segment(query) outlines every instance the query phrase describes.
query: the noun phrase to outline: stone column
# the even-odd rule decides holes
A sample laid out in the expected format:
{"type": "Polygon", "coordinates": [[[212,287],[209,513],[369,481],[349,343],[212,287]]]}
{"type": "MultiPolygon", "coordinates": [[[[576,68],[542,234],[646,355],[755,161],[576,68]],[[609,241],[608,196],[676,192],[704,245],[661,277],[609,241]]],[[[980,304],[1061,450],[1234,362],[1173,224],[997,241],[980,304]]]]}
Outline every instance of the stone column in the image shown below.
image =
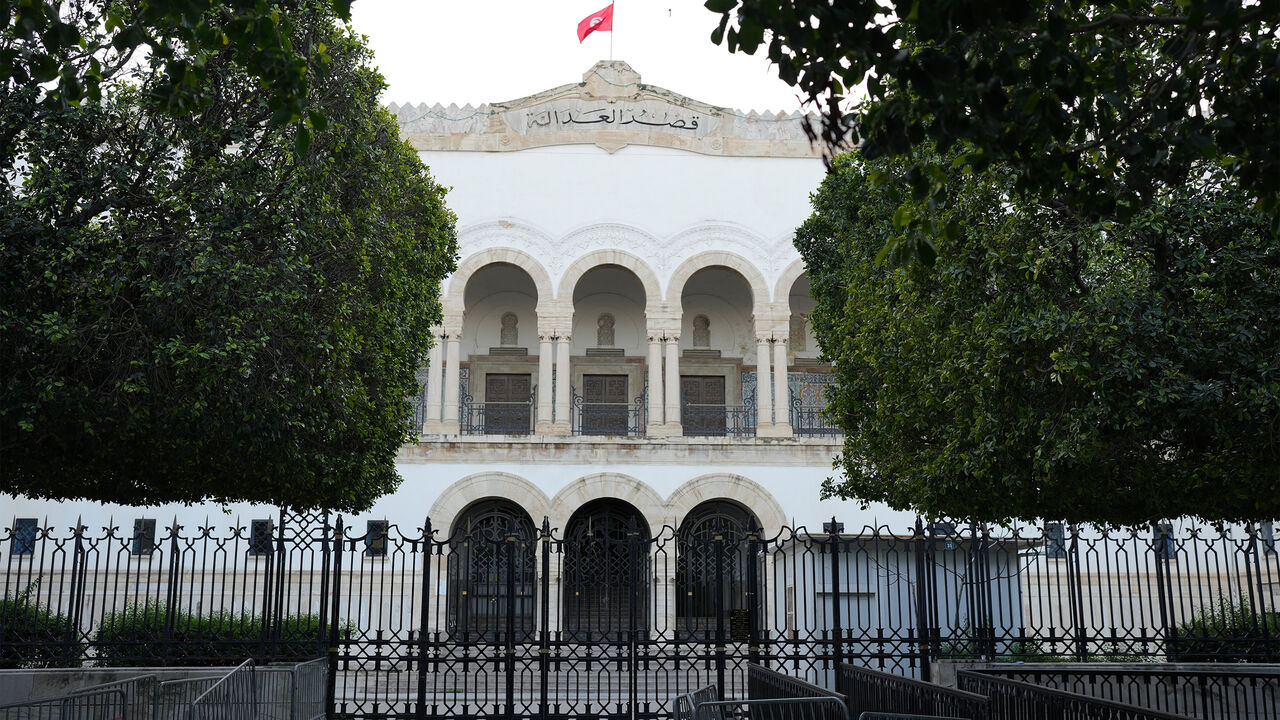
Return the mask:
{"type": "Polygon", "coordinates": [[[680,388],[678,336],[664,338],[666,351],[665,382],[665,421],[664,425],[666,434],[678,436],[683,434],[681,423],[681,399],[680,388]]]}
{"type": "Polygon", "coordinates": [[[793,433],[790,421],[789,395],[787,377],[788,366],[787,357],[787,341],[783,339],[774,339],[774,360],[773,365],[774,387],[774,422],[773,437],[792,437],[793,433]]]}
{"type": "Polygon", "coordinates": [[[437,434],[441,432],[441,415],[442,405],[441,401],[442,365],[443,354],[442,349],[442,334],[437,327],[433,332],[434,341],[429,351],[427,391],[424,425],[421,431],[425,434],[437,434]]]}
{"type": "Polygon", "coordinates": [[[757,437],[773,437],[775,430],[774,422],[773,389],[773,378],[771,372],[770,356],[771,352],[771,339],[767,337],[758,337],[757,342],[757,437]]]}
{"type": "Polygon", "coordinates": [[[546,434],[552,432],[553,418],[553,340],[549,332],[539,334],[537,406],[537,414],[535,426],[535,434],[546,434]]]}
{"type": "Polygon", "coordinates": [[[662,339],[659,333],[655,332],[648,337],[648,395],[646,399],[648,416],[646,434],[650,436],[659,436],[663,434],[665,408],[664,403],[662,364],[662,339]]]}
{"type": "Polygon", "coordinates": [[[443,434],[460,434],[459,417],[460,350],[461,330],[451,330],[445,332],[446,351],[443,402],[441,430],[443,434]]]}
{"type": "Polygon", "coordinates": [[[555,394],[555,416],[551,434],[564,435],[571,435],[571,388],[572,378],[570,364],[570,352],[571,338],[567,333],[556,337],[555,394]]]}

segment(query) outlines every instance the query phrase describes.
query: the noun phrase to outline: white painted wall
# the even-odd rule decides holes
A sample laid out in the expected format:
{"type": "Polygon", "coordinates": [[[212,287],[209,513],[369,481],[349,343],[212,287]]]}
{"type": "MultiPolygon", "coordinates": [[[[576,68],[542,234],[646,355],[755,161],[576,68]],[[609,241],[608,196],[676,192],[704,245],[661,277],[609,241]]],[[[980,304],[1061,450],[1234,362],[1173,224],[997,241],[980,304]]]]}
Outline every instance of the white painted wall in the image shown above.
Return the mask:
{"type": "Polygon", "coordinates": [[[593,223],[612,222],[635,226],[660,237],[710,221],[733,222],[767,238],[789,236],[810,213],[809,193],[816,190],[825,172],[821,160],[810,158],[715,157],[660,147],[626,146],[611,154],[594,145],[569,145],[499,153],[477,153],[426,151],[419,153],[439,183],[452,188],[445,201],[457,213],[461,227],[499,218],[517,218],[554,237],[593,223]]]}
{"type": "MultiPolygon", "coordinates": [[[[353,522],[362,533],[366,520],[382,518],[409,528],[420,527],[437,498],[446,487],[459,479],[482,472],[504,472],[529,480],[549,497],[579,478],[602,473],[618,473],[634,477],[665,499],[689,480],[712,473],[738,474],[764,486],[780,504],[790,525],[806,526],[813,532],[821,532],[822,523],[835,516],[845,524],[846,532],[855,532],[865,525],[886,525],[894,532],[909,533],[915,516],[876,505],[864,510],[856,502],[819,499],[821,482],[832,472],[824,468],[737,466],[646,465],[622,463],[545,464],[531,465],[492,463],[402,463],[396,467],[405,480],[396,492],[381,499],[367,512],[347,516],[348,525],[353,522]]],[[[36,517],[62,532],[74,526],[79,516],[94,533],[111,520],[127,534],[131,532],[134,518],[157,518],[157,527],[167,527],[175,516],[187,529],[208,522],[220,528],[239,523],[247,526],[250,520],[277,517],[277,508],[238,503],[226,506],[169,504],[142,508],[85,501],[51,502],[0,496],[0,515],[6,523],[15,517],[36,517]]],[[[437,528],[444,532],[453,518],[432,518],[437,528]]],[[[567,518],[572,508],[562,511],[567,518]]]]}

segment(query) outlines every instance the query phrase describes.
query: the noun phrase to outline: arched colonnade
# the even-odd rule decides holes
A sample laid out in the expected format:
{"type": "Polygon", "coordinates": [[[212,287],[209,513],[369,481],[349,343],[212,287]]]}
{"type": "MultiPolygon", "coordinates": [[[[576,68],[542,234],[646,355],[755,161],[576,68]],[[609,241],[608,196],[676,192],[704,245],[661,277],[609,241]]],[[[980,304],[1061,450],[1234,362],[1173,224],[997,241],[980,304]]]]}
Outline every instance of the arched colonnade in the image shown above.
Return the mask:
{"type": "Polygon", "coordinates": [[[716,616],[737,609],[756,593],[746,593],[750,563],[769,563],[756,544],[780,530],[786,519],[776,499],[759,484],[736,474],[708,474],[690,479],[664,498],[639,479],[617,473],[601,473],[579,478],[549,497],[529,481],[510,473],[490,472],[468,476],[450,486],[433,505],[430,512],[445,541],[436,574],[447,582],[436,602],[447,611],[437,616],[437,628],[455,637],[488,638],[510,631],[530,635],[537,625],[535,603],[546,603],[548,629],[570,639],[604,638],[626,629],[627,610],[637,608],[631,621],[641,632],[674,630],[681,637],[701,637],[710,631],[716,616]]]}
{"type": "MultiPolygon", "coordinates": [[[[567,435],[574,432],[572,418],[594,376],[613,356],[635,358],[611,402],[619,406],[633,399],[643,387],[643,418],[631,420],[631,433],[655,437],[688,434],[682,426],[682,402],[689,403],[689,385],[682,385],[682,371],[719,373],[732,379],[729,360],[754,370],[752,435],[791,437],[787,370],[795,354],[787,347],[797,339],[796,318],[800,317],[800,338],[806,333],[802,314],[811,309],[803,263],[797,259],[770,284],[753,261],[730,250],[702,250],[681,261],[662,279],[642,257],[625,249],[593,249],[572,260],[556,277],[533,255],[519,248],[500,246],[478,250],[466,256],[445,285],[442,325],[434,330],[439,341],[430,352],[425,404],[424,434],[465,433],[465,377],[460,374],[478,355],[493,368],[492,357],[521,356],[537,371],[527,382],[539,390],[527,414],[534,434],[567,435]],[[536,333],[536,349],[528,340],[531,324],[536,333]],[[810,306],[797,309],[797,298],[810,306]],[[805,294],[795,294],[802,281],[805,294]]],[[[731,382],[718,403],[744,403],[747,388],[731,382]]],[[[481,389],[472,373],[472,392],[508,392],[497,385],[481,389]]]]}

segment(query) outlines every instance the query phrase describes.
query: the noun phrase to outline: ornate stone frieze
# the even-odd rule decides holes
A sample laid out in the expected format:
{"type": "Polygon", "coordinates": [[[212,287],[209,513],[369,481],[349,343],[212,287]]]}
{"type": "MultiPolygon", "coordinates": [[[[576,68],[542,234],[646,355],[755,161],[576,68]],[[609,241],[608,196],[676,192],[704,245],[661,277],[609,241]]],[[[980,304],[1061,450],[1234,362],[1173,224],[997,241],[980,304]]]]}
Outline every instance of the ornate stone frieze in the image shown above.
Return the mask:
{"type": "Polygon", "coordinates": [[[594,144],[611,152],[630,144],[671,147],[709,155],[779,157],[819,157],[822,150],[810,143],[804,125],[817,123],[814,117],[799,113],[744,112],[703,103],[665,89],[642,83],[639,75],[623,61],[601,61],[586,72],[581,83],[568,84],[512,101],[474,106],[439,105],[390,105],[404,136],[419,151],[510,151],[551,145],[594,144]]]}

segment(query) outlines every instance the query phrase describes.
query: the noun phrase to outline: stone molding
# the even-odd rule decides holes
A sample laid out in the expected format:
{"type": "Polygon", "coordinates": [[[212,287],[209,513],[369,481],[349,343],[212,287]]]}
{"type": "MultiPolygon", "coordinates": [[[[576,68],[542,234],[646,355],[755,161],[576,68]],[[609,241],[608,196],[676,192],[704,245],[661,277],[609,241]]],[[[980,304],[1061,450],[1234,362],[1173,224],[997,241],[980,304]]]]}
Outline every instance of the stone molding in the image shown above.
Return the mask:
{"type": "Polygon", "coordinates": [[[534,521],[535,525],[540,524],[542,518],[549,515],[552,501],[537,485],[521,477],[503,472],[483,472],[467,476],[447,486],[432,504],[428,516],[435,523],[449,523],[435,528],[446,538],[452,531],[452,525],[465,509],[476,502],[488,498],[504,498],[522,507],[534,521]]]}
{"type": "MultiPolygon", "coordinates": [[[[626,251],[617,249],[598,249],[579,257],[568,266],[561,278],[557,295],[562,304],[567,302],[571,306],[574,291],[578,282],[586,273],[595,268],[606,265],[616,265],[631,271],[641,281],[645,294],[645,315],[658,313],[663,310],[661,289],[657,277],[651,268],[640,258],[626,251]]],[[[634,247],[634,244],[628,244],[624,238],[618,238],[613,247],[634,247]]]]}
{"type": "Polygon", "coordinates": [[[663,525],[665,500],[647,484],[633,477],[618,473],[605,472],[578,478],[559,490],[551,499],[550,517],[552,527],[564,532],[573,513],[590,501],[606,498],[621,500],[635,507],[650,525],[651,537],[660,533],[663,525]]]}
{"type": "Polygon", "coordinates": [[[495,498],[505,499],[521,507],[539,527],[544,517],[549,518],[551,527],[563,534],[572,515],[588,502],[605,498],[622,500],[635,507],[648,524],[651,536],[659,535],[666,524],[676,529],[690,512],[704,501],[727,500],[749,509],[761,523],[766,532],[774,532],[786,524],[786,516],[776,498],[760,484],[744,476],[730,473],[711,473],[692,478],[679,486],[665,499],[646,483],[626,474],[611,472],[598,473],[577,478],[563,487],[550,498],[537,486],[522,477],[502,472],[487,472],[467,476],[447,486],[430,508],[429,515],[439,538],[447,538],[453,530],[453,525],[466,509],[479,501],[495,498]]]}
{"type": "MultiPolygon", "coordinates": [[[[789,236],[771,239],[759,235],[747,228],[736,224],[723,222],[712,222],[689,227],[665,239],[655,261],[660,276],[670,279],[677,269],[693,258],[709,252],[728,252],[750,260],[750,264],[766,278],[774,278],[800,257],[789,236]]],[[[665,288],[669,294],[673,288],[669,281],[665,288]]]]}
{"type": "Polygon", "coordinates": [[[601,61],[585,72],[581,83],[567,84],[515,100],[478,106],[390,104],[389,109],[398,121],[402,136],[417,150],[507,152],[554,145],[593,144],[611,153],[628,145],[660,146],[714,156],[820,158],[822,146],[811,143],[804,127],[815,128],[819,120],[813,114],[744,112],[697,101],[666,89],[642,83],[639,75],[623,61],[601,61]]]}
{"type": "Polygon", "coordinates": [[[636,273],[646,291],[646,315],[680,315],[679,295],[685,280],[697,270],[719,264],[731,267],[748,279],[753,291],[754,314],[761,315],[761,304],[779,306],[781,315],[788,315],[790,285],[805,269],[789,239],[770,241],[732,224],[710,223],[696,226],[661,239],[626,224],[598,223],[575,229],[561,238],[553,238],[528,225],[507,219],[467,227],[459,232],[461,257],[458,269],[448,277],[442,302],[446,315],[462,315],[466,284],[472,276],[490,263],[503,262],[522,268],[529,276],[538,292],[537,313],[572,314],[572,285],[593,266],[616,263],[636,273]]]}
{"type": "Polygon", "coordinates": [[[765,529],[774,531],[786,525],[786,515],[776,498],[760,484],[741,475],[725,473],[703,475],[692,479],[678,487],[666,500],[667,509],[677,529],[688,514],[701,503],[713,500],[729,500],[737,503],[753,513],[765,529]]]}
{"type": "Polygon", "coordinates": [[[775,303],[785,305],[789,315],[790,290],[792,286],[807,270],[803,259],[796,259],[781,273],[776,282],[773,296],[775,303]]]}
{"type": "Polygon", "coordinates": [[[535,311],[540,313],[554,303],[554,292],[550,277],[540,263],[525,251],[512,247],[494,247],[478,251],[459,262],[458,268],[450,277],[447,294],[442,298],[442,306],[450,313],[462,313],[465,308],[465,292],[470,279],[479,271],[489,265],[497,263],[507,263],[520,268],[528,274],[536,288],[538,294],[535,311]]]}
{"type": "Polygon", "coordinates": [[[731,438],[674,436],[662,437],[601,438],[590,436],[565,436],[535,435],[515,437],[460,436],[455,425],[452,432],[424,436],[419,443],[401,445],[396,462],[415,464],[485,464],[514,463],[524,465],[595,463],[610,462],[617,465],[674,465],[693,464],[701,466],[748,465],[802,467],[830,469],[843,444],[841,438],[805,437],[783,438],[731,438]]]}
{"type": "Polygon", "coordinates": [[[685,260],[675,271],[669,280],[667,303],[671,308],[682,308],[682,296],[684,287],[689,279],[700,270],[713,267],[726,267],[739,273],[746,281],[751,291],[753,302],[752,313],[759,318],[768,314],[770,310],[770,295],[769,288],[762,273],[747,259],[737,254],[720,250],[712,250],[697,254],[685,260]]]}

